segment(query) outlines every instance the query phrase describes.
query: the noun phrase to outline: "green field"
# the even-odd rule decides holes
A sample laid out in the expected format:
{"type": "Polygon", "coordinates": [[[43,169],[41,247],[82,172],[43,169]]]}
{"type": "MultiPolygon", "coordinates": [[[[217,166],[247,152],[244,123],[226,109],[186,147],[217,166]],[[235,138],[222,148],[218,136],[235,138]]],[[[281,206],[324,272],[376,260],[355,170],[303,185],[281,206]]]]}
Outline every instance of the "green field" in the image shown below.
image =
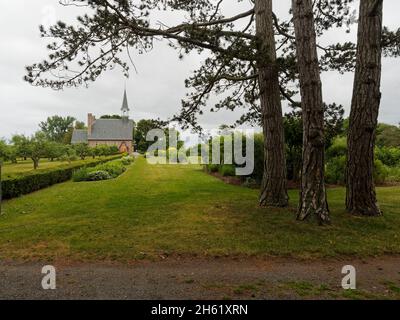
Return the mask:
{"type": "Polygon", "coordinates": [[[157,258],[161,255],[260,255],[289,256],[305,258],[330,257],[341,255],[352,255],[363,256],[400,253],[400,187],[379,188],[378,195],[385,216],[378,218],[351,217],[343,209],[344,189],[340,188],[328,190],[333,225],[329,227],[319,227],[313,222],[302,223],[295,221],[297,190],[290,191],[291,205],[289,209],[258,208],[257,203],[258,191],[226,184],[202,171],[198,165],[150,165],[141,157],[118,179],[99,182],[62,183],[29,195],[7,201],[3,205],[3,213],[0,217],[0,259],[14,259],[37,260],[43,259],[98,260],[113,260],[124,261],[147,258],[157,258]]]}

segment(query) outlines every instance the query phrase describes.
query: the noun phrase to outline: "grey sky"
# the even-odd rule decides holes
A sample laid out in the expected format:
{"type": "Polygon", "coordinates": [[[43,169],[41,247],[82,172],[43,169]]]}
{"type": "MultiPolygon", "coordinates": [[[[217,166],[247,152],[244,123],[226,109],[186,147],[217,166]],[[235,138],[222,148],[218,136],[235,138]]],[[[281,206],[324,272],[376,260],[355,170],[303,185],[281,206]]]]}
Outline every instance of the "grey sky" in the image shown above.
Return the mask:
{"type": "MultiPolygon", "coordinates": [[[[125,81],[120,70],[116,69],[105,74],[88,88],[81,87],[58,91],[30,86],[22,80],[25,66],[43,59],[46,54],[45,46],[47,42],[39,37],[38,25],[56,19],[70,22],[83,9],[59,6],[57,0],[1,0],[0,22],[0,137],[9,137],[15,133],[30,134],[37,130],[38,123],[52,115],[70,115],[86,122],[86,113],[91,112],[97,115],[119,113],[125,81]]],[[[134,60],[139,74],[132,73],[126,83],[132,118],[136,120],[144,118],[168,118],[180,110],[180,102],[185,94],[184,79],[201,64],[202,57],[193,54],[180,61],[175,51],[167,47],[165,43],[158,43],[152,52],[142,55],[134,55],[134,60]]],[[[385,58],[383,68],[381,121],[396,124],[400,122],[400,110],[398,106],[400,95],[400,61],[385,58]]],[[[340,75],[335,73],[325,73],[323,79],[324,101],[342,103],[348,111],[351,98],[353,74],[340,75]]],[[[236,112],[205,113],[200,122],[207,128],[217,127],[223,123],[233,123],[241,114],[240,110],[236,112]]],[[[393,28],[399,26],[398,15],[400,11],[400,0],[385,0],[384,24],[393,28]]],[[[324,39],[320,39],[321,43],[347,39],[355,41],[355,26],[349,36],[342,31],[331,31],[324,39]]],[[[291,0],[274,0],[275,10],[280,17],[287,15],[291,0]]],[[[165,21],[176,19],[164,15],[165,21]]],[[[247,6],[246,0],[242,6],[247,6]]]]}

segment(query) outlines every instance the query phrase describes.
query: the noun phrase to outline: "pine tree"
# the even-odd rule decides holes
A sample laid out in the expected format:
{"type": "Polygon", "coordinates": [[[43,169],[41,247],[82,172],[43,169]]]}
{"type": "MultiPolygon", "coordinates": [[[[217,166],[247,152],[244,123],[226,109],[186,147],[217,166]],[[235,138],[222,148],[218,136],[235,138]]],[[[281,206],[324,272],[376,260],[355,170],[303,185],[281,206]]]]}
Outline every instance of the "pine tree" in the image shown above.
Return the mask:
{"type": "Polygon", "coordinates": [[[362,0],[360,4],[360,14],[358,26],[358,36],[356,66],[348,138],[348,151],[346,175],[346,184],[347,188],[346,199],[346,207],[349,212],[356,215],[377,216],[381,215],[381,211],[378,205],[373,177],[375,141],[381,95],[380,89],[382,62],[382,20],[383,0],[362,0]]]}
{"type": "Polygon", "coordinates": [[[311,216],[316,216],[320,224],[329,223],[330,221],[324,179],[324,148],[325,144],[324,129],[324,109],[322,95],[322,85],[320,77],[320,68],[318,59],[312,0],[293,0],[292,3],[294,20],[299,76],[302,102],[301,102],[303,122],[303,158],[301,178],[301,187],[298,220],[304,220],[311,216]]]}

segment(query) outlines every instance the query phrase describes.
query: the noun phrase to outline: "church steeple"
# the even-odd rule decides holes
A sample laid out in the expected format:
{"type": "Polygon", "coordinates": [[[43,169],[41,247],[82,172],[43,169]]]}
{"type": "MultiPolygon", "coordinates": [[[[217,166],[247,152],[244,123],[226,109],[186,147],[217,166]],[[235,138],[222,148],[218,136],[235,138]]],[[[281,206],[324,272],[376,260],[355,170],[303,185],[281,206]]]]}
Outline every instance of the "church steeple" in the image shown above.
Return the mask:
{"type": "Polygon", "coordinates": [[[123,101],[121,109],[122,113],[122,117],[124,117],[128,118],[129,116],[129,112],[130,110],[128,106],[127,96],[126,92],[126,88],[125,87],[124,92],[123,101]]]}

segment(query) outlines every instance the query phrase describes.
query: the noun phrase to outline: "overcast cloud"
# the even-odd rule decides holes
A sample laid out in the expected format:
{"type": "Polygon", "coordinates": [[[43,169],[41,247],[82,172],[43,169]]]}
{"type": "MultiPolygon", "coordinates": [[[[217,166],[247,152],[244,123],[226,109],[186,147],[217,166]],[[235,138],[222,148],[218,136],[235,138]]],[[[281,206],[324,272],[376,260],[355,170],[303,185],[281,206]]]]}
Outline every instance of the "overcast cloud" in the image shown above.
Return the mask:
{"type": "MultiPolygon", "coordinates": [[[[88,88],[83,87],[54,91],[50,89],[33,87],[22,80],[25,66],[41,60],[46,56],[45,41],[39,37],[38,25],[49,22],[53,19],[71,21],[78,15],[81,9],[73,7],[65,7],[58,5],[58,0],[1,0],[0,20],[0,137],[8,138],[15,133],[30,134],[37,130],[38,123],[53,115],[70,115],[86,122],[86,113],[91,112],[97,115],[119,113],[125,82],[127,87],[128,99],[131,110],[131,117],[136,121],[145,118],[168,118],[180,110],[180,102],[185,94],[184,80],[199,66],[203,57],[193,54],[180,61],[176,52],[164,43],[158,43],[152,52],[142,55],[133,55],[138,73],[131,73],[130,78],[126,81],[119,69],[106,73],[88,88]]],[[[400,110],[398,106],[400,95],[400,62],[393,59],[384,59],[382,90],[383,96],[380,117],[380,121],[395,124],[400,123],[400,110]]],[[[340,75],[332,72],[323,75],[324,100],[329,103],[334,102],[343,104],[348,112],[351,98],[353,74],[340,75]]],[[[201,119],[201,124],[207,128],[217,127],[223,123],[231,124],[242,114],[239,110],[235,112],[206,113],[201,119]]],[[[392,28],[399,27],[398,14],[400,10],[400,0],[385,0],[384,24],[392,28]]],[[[355,40],[355,26],[349,36],[342,31],[331,31],[321,42],[326,43],[332,41],[355,40]]],[[[286,17],[291,0],[274,0],[275,10],[280,17],[286,17]]],[[[166,20],[175,18],[164,16],[166,20]]],[[[245,0],[244,7],[248,5],[245,0]]]]}

